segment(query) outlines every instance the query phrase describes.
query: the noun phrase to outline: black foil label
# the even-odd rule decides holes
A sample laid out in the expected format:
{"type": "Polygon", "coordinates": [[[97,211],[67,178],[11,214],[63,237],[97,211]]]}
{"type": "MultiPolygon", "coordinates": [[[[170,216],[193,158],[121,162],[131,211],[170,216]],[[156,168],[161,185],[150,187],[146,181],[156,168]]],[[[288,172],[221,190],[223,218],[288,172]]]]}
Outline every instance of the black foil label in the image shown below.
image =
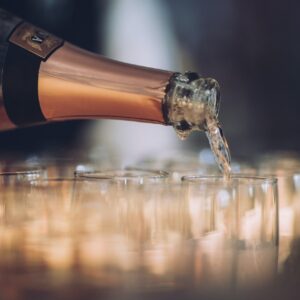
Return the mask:
{"type": "Polygon", "coordinates": [[[36,55],[42,59],[42,60],[46,60],[55,50],[63,45],[64,41],[61,39],[43,30],[28,23],[22,23],[14,30],[9,39],[9,43],[10,42],[36,55]]]}

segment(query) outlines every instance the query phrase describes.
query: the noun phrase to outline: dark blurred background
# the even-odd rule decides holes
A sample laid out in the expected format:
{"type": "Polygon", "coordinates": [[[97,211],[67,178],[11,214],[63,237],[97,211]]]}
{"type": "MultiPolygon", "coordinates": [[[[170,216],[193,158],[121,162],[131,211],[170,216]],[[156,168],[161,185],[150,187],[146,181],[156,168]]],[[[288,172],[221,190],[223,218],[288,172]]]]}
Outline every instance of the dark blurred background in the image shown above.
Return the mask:
{"type": "MultiPolygon", "coordinates": [[[[46,29],[83,48],[128,61],[125,55],[114,53],[114,44],[112,40],[117,39],[126,50],[126,36],[118,36],[118,27],[131,19],[131,14],[140,15],[146,14],[148,9],[141,13],[143,6],[150,3],[158,13],[149,16],[153,19],[153,27],[162,24],[161,30],[155,29],[159,32],[165,32],[166,40],[172,35],[174,43],[169,46],[159,42],[153,41],[158,56],[161,51],[173,53],[175,48],[177,55],[173,56],[174,63],[167,66],[177,71],[191,70],[200,72],[202,75],[216,78],[220,82],[222,99],[220,118],[231,147],[233,155],[249,156],[263,151],[276,150],[300,150],[300,121],[298,115],[300,107],[299,95],[300,47],[300,20],[299,16],[300,2],[295,1],[257,0],[250,1],[228,0],[146,0],[142,1],[132,0],[91,0],[87,1],[75,0],[26,0],[20,1],[0,0],[0,6],[20,16],[37,25],[46,29]],[[168,20],[168,23],[159,23],[159,18],[168,20]],[[120,22],[109,22],[117,17],[120,22]],[[115,36],[108,36],[113,32],[115,36]]],[[[1,151],[17,151],[36,152],[48,150],[56,152],[75,147],[91,147],[83,137],[91,130],[97,135],[97,131],[90,122],[81,121],[55,124],[0,133],[1,151]]],[[[197,148],[207,145],[204,137],[194,134],[185,147],[197,148]]],[[[144,35],[145,40],[152,29],[149,25],[148,32],[133,32],[130,38],[130,43],[144,35]]],[[[129,48],[132,56],[129,60],[135,64],[135,57],[141,56],[141,48],[136,48],[136,53],[129,48]]],[[[103,120],[96,128],[110,124],[103,120]]],[[[139,27],[144,21],[139,20],[139,24],[129,25],[139,27]]],[[[98,144],[105,143],[105,139],[99,138],[98,144]]],[[[153,67],[161,67],[158,61],[153,67]]],[[[144,63],[137,59],[136,64],[144,63]]],[[[145,54],[150,49],[144,49],[145,54]]]]}

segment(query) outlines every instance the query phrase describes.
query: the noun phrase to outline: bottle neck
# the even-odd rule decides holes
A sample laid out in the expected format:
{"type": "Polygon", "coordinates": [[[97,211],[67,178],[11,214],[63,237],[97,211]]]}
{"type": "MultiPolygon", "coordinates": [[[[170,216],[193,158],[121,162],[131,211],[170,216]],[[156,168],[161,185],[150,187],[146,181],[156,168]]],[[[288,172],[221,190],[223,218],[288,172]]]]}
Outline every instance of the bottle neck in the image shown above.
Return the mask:
{"type": "Polygon", "coordinates": [[[164,108],[166,112],[168,124],[173,125],[176,132],[181,139],[185,139],[194,131],[207,131],[207,117],[211,115],[217,118],[219,110],[220,99],[219,86],[218,82],[211,78],[207,78],[199,77],[198,73],[189,72],[184,73],[174,73],[169,82],[169,84],[165,99],[165,103],[164,108]]]}
{"type": "Polygon", "coordinates": [[[173,73],[165,71],[137,66],[119,62],[85,51],[66,42],[64,46],[55,51],[46,61],[41,63],[39,71],[38,82],[38,93],[41,110],[46,119],[50,121],[83,118],[99,118],[120,119],[165,124],[162,106],[169,80],[173,73]]]}

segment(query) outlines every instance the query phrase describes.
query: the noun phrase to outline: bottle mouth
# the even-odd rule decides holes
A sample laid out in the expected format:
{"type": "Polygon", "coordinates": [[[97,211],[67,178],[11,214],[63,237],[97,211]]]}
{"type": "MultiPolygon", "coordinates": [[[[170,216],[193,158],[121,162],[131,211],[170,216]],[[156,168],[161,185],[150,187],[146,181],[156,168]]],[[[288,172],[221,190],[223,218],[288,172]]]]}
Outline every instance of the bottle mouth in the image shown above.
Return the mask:
{"type": "Polygon", "coordinates": [[[174,126],[175,129],[180,138],[185,138],[193,131],[202,131],[206,130],[206,115],[209,113],[217,117],[219,112],[220,102],[220,90],[218,82],[214,79],[210,78],[202,78],[196,73],[187,72],[183,74],[178,73],[174,74],[170,80],[169,89],[166,95],[166,99],[165,103],[167,112],[167,123],[174,126]]]}

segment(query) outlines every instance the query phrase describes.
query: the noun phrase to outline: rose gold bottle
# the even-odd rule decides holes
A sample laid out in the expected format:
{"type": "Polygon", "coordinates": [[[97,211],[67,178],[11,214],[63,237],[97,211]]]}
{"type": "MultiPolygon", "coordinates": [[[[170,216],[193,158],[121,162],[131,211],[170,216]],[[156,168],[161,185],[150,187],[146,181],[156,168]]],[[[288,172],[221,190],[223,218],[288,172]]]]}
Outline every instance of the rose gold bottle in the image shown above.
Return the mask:
{"type": "Polygon", "coordinates": [[[204,116],[207,108],[212,109],[217,116],[219,105],[219,88],[217,82],[212,79],[201,78],[195,73],[188,72],[183,74],[137,66],[119,62],[86,51],[76,47],[0,9],[0,126],[1,130],[53,121],[89,118],[100,118],[119,119],[172,125],[183,138],[193,130],[204,130],[206,125],[204,116]]]}

